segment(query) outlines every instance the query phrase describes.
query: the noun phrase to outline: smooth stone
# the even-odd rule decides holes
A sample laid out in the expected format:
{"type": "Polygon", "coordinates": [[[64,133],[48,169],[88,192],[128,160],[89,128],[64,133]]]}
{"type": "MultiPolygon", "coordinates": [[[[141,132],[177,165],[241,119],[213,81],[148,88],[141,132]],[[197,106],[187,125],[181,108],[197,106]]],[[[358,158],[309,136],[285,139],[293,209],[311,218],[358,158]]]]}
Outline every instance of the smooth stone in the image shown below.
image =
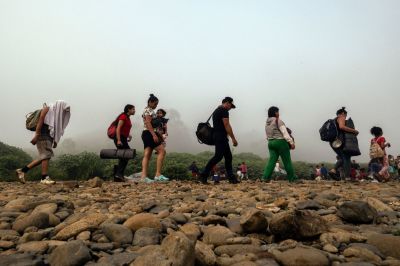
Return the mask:
{"type": "Polygon", "coordinates": [[[202,229],[203,233],[203,242],[206,244],[210,244],[216,246],[225,245],[227,240],[227,239],[231,238],[236,237],[236,234],[231,231],[226,227],[220,226],[210,226],[212,227],[207,227],[202,229]]]}
{"type": "Polygon", "coordinates": [[[365,224],[372,223],[377,217],[378,216],[377,211],[366,202],[362,201],[348,201],[339,206],[338,211],[338,216],[342,218],[344,220],[351,223],[356,223],[365,224]]]}
{"type": "Polygon", "coordinates": [[[50,255],[48,260],[50,265],[61,266],[79,266],[84,264],[92,259],[90,251],[82,241],[77,240],[73,241],[67,243],[67,244],[56,247],[50,255]]]}
{"type": "Polygon", "coordinates": [[[153,228],[160,230],[162,229],[161,223],[159,218],[156,215],[148,213],[141,213],[131,217],[126,221],[125,221],[123,225],[135,232],[139,229],[144,227],[153,228]]]}
{"type": "Polygon", "coordinates": [[[207,266],[214,266],[216,262],[216,256],[212,249],[207,245],[201,241],[197,241],[195,247],[195,257],[196,265],[207,266]]]}
{"type": "Polygon", "coordinates": [[[143,227],[136,231],[133,238],[133,245],[142,247],[150,245],[156,245],[160,243],[161,237],[158,229],[153,228],[149,228],[143,227]]]}
{"type": "Polygon", "coordinates": [[[74,223],[69,225],[64,228],[59,232],[57,234],[54,238],[56,240],[66,240],[77,235],[82,232],[85,231],[97,228],[100,224],[106,220],[107,218],[108,217],[103,214],[89,214],[89,215],[74,223]]]}
{"type": "Polygon", "coordinates": [[[128,244],[132,243],[133,237],[132,231],[128,228],[125,226],[118,224],[104,224],[101,228],[107,238],[114,242],[122,244],[128,244]]]}

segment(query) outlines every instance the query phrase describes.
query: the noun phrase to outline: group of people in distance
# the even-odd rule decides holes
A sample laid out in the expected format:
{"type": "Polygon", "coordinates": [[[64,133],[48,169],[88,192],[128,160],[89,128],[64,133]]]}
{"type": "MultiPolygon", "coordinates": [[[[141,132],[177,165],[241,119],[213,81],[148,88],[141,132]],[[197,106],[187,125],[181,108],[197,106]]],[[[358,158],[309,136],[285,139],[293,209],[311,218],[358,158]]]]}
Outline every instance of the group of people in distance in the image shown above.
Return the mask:
{"type": "MultiPolygon", "coordinates": [[[[156,110],[160,100],[155,95],[151,94],[142,114],[143,128],[141,136],[144,147],[142,164],[141,181],[148,183],[170,181],[167,177],[162,174],[162,168],[166,153],[166,141],[168,134],[167,125],[168,121],[165,110],[161,109],[156,110]],[[150,161],[154,150],[157,155],[155,177],[150,179],[148,170],[150,161]]],[[[212,118],[214,131],[213,136],[215,147],[215,153],[201,172],[194,161],[189,168],[193,177],[198,177],[203,184],[208,184],[208,179],[219,162],[224,158],[225,164],[225,174],[228,181],[234,185],[241,180],[247,178],[247,166],[244,162],[238,165],[235,175],[232,164],[232,155],[229,138],[230,138],[233,146],[237,146],[238,142],[236,138],[229,119],[229,111],[236,108],[232,98],[226,96],[212,114],[212,118]]],[[[29,170],[38,165],[42,165],[42,183],[47,184],[55,183],[48,175],[48,167],[49,161],[53,154],[52,148],[56,147],[70,119],[70,107],[65,101],[58,101],[41,110],[34,137],[30,143],[36,145],[40,157],[27,165],[16,170],[17,178],[25,184],[25,175],[29,170]]],[[[295,149],[295,142],[290,130],[281,119],[278,107],[273,106],[268,109],[268,117],[266,121],[265,130],[268,143],[268,148],[270,156],[260,180],[264,182],[270,182],[279,159],[283,162],[286,176],[290,183],[297,179],[292,163],[290,151],[295,149]]],[[[390,177],[389,171],[394,169],[399,171],[400,157],[396,159],[387,156],[386,150],[390,145],[383,136],[383,130],[378,127],[373,127],[370,132],[374,137],[371,141],[369,170],[373,179],[380,181],[387,181],[390,177]]],[[[130,149],[129,143],[132,138],[131,132],[132,124],[130,119],[136,112],[134,105],[128,104],[116,119],[116,133],[113,140],[117,149],[130,149]]],[[[331,173],[346,178],[352,177],[351,154],[346,153],[345,144],[339,146],[330,141],[330,145],[337,156],[337,162],[331,173]]],[[[339,133],[358,135],[358,131],[346,125],[347,112],[344,107],[337,111],[335,121],[339,133]]],[[[124,173],[128,163],[128,159],[120,159],[114,170],[114,181],[119,182],[125,181],[124,173]]],[[[326,175],[326,168],[323,164],[319,171],[322,176],[326,175]]]]}

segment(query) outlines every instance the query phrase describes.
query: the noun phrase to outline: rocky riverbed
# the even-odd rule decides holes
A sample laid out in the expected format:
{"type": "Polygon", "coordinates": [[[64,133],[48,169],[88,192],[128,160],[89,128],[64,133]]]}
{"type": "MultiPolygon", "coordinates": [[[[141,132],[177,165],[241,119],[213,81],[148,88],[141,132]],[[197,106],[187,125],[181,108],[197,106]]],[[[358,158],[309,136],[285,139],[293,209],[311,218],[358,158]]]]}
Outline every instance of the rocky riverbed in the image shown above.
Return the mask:
{"type": "Polygon", "coordinates": [[[244,182],[237,185],[222,183],[216,186],[174,181],[164,184],[109,183],[96,178],[85,182],[65,182],[50,186],[33,183],[23,185],[18,183],[0,183],[0,265],[119,265],[222,265],[242,265],[246,266],[265,265],[400,265],[400,182],[382,184],[368,183],[322,182],[307,181],[291,184],[284,181],[270,183],[244,182]]]}

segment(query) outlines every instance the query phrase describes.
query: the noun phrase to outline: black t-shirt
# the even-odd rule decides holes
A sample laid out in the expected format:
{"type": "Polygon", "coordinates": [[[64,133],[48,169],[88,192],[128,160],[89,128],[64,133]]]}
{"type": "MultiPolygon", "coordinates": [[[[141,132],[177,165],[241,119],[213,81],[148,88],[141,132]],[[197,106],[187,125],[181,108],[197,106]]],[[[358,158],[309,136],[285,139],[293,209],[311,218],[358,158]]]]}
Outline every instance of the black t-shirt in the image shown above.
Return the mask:
{"type": "Polygon", "coordinates": [[[214,111],[213,118],[213,124],[214,132],[215,136],[220,137],[227,137],[227,132],[224,125],[223,120],[225,118],[229,118],[229,111],[221,106],[214,111]]]}

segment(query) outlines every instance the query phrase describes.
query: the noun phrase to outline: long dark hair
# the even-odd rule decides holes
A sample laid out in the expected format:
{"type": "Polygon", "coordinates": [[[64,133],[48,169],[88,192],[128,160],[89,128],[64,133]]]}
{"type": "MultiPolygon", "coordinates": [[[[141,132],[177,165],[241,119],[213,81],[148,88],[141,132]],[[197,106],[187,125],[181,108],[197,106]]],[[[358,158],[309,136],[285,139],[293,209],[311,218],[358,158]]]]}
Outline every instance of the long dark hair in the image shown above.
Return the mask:
{"type": "Polygon", "coordinates": [[[147,103],[149,104],[150,102],[154,103],[152,102],[158,102],[159,101],[157,97],[153,94],[150,94],[150,96],[147,103]]]}

